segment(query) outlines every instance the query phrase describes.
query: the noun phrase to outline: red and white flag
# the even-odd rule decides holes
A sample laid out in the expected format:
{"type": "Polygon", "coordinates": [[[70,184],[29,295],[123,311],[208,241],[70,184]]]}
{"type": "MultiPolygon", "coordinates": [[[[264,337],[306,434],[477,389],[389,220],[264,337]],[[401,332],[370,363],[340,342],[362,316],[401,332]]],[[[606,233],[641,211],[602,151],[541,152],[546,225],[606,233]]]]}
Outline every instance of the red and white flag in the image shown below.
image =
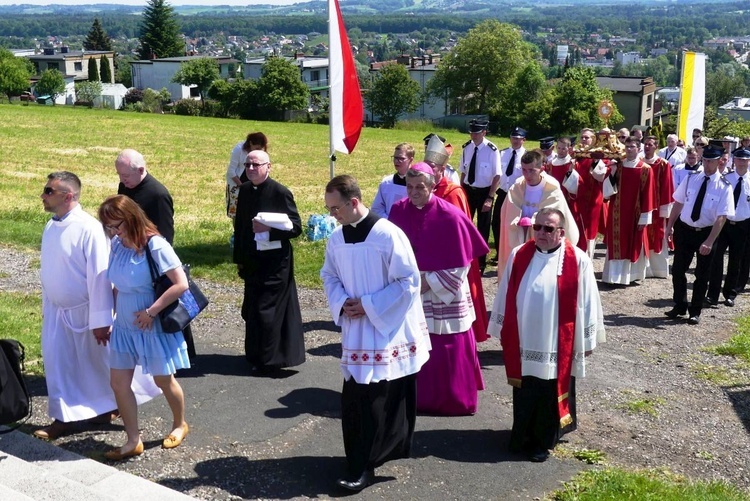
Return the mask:
{"type": "Polygon", "coordinates": [[[360,135],[364,113],[361,93],[355,64],[339,5],[337,0],[328,0],[329,22],[329,70],[330,88],[329,92],[330,100],[329,110],[331,152],[337,151],[348,154],[354,150],[360,135]]]}

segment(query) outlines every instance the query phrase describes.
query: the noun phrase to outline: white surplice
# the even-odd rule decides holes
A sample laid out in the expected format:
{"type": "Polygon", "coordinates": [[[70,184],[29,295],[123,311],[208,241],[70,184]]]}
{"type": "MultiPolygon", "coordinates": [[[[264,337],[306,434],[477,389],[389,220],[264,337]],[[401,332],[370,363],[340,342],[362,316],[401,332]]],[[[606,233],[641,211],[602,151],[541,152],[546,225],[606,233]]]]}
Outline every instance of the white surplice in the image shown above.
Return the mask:
{"type": "MultiPolygon", "coordinates": [[[[41,342],[49,400],[49,417],[65,422],[88,419],[117,408],[109,377],[109,347],[98,345],[91,329],[111,326],[113,322],[113,301],[112,286],[107,277],[109,254],[109,241],[105,235],[101,224],[78,205],[62,221],[50,220],[45,227],[41,248],[41,279],[43,316],[41,342]]],[[[160,393],[150,376],[144,376],[137,367],[133,385],[138,403],[146,402],[160,393]]]]}
{"type": "Polygon", "coordinates": [[[334,323],[342,328],[342,347],[341,370],[346,381],[351,377],[361,384],[395,379],[416,373],[428,359],[431,346],[420,297],[420,274],[409,240],[399,228],[384,218],[375,223],[364,242],[353,244],[345,244],[342,227],[336,228],[329,239],[321,276],[334,323]],[[364,317],[353,319],[340,313],[347,298],[359,298],[366,313],[364,317]]]}
{"type": "MultiPolygon", "coordinates": [[[[565,246],[561,245],[557,250],[547,253],[536,251],[520,283],[516,299],[522,368],[522,376],[532,376],[542,379],[549,380],[557,378],[558,319],[559,303],[557,279],[562,273],[565,246]]],[[[574,359],[570,375],[577,377],[585,377],[585,353],[594,349],[598,344],[606,340],[602,308],[592,263],[584,251],[574,246],[578,267],[578,287],[574,345],[574,359]]],[[[503,273],[493,307],[488,332],[494,337],[499,337],[504,319],[509,280],[515,256],[520,246],[513,250],[503,273]]]]}

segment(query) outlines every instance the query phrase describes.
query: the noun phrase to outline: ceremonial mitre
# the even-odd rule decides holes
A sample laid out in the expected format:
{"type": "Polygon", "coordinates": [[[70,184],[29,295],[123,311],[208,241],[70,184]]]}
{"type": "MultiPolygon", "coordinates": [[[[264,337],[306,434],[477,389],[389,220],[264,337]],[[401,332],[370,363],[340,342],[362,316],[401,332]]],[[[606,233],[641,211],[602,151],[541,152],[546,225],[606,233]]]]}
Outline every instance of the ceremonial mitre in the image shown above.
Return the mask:
{"type": "Polygon", "coordinates": [[[424,162],[432,162],[438,165],[443,166],[447,164],[450,155],[444,144],[437,135],[433,135],[428,142],[425,153],[424,162]]]}

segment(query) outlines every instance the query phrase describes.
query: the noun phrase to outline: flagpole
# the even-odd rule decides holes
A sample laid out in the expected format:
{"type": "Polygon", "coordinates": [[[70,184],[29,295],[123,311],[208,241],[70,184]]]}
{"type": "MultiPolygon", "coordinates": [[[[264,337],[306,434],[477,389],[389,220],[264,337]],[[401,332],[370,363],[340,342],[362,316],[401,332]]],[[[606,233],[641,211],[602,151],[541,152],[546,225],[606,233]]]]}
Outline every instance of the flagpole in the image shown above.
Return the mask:
{"type": "Polygon", "coordinates": [[[332,99],[331,73],[330,68],[332,60],[331,47],[332,47],[331,40],[333,35],[331,22],[333,13],[331,11],[331,3],[328,1],[328,26],[329,42],[328,47],[329,51],[329,72],[328,85],[329,107],[328,113],[329,117],[329,174],[331,180],[335,175],[335,163],[336,159],[335,154],[333,124],[331,118],[332,114],[331,112],[334,105],[334,100],[332,99]]]}

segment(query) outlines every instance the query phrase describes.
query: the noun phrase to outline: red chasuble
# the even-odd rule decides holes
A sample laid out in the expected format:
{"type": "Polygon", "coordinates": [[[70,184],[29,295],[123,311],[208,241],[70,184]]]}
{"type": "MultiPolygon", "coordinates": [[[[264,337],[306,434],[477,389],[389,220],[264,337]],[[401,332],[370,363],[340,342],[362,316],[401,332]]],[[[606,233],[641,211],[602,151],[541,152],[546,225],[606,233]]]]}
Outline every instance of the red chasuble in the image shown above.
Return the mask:
{"type": "Polygon", "coordinates": [[[576,159],[575,169],[580,177],[578,189],[578,193],[575,198],[577,209],[582,221],[584,231],[578,232],[588,240],[595,240],[598,232],[603,203],[602,184],[591,176],[591,170],[597,160],[589,158],[583,158],[581,159],[576,159]]]}
{"type": "Polygon", "coordinates": [[[672,202],[672,196],[675,190],[673,183],[673,177],[670,162],[658,156],[655,161],[651,165],[653,181],[654,195],[654,210],[652,214],[652,222],[647,229],[649,248],[659,254],[662,250],[665,233],[665,227],[667,219],[659,216],[660,207],[668,204],[672,202]]]}
{"type": "MultiPolygon", "coordinates": [[[[558,319],[557,381],[558,399],[558,409],[561,428],[573,422],[569,410],[569,390],[574,352],[575,327],[577,307],[578,281],[578,266],[574,246],[565,238],[563,253],[562,273],[558,275],[557,290],[559,300],[558,319]]],[[[501,339],[508,383],[520,389],[522,378],[522,365],[520,351],[520,337],[518,329],[517,297],[520,284],[536,252],[535,242],[533,240],[524,244],[516,253],[508,285],[501,339]]]]}
{"type": "MultiPolygon", "coordinates": [[[[482,278],[477,259],[473,259],[467,277],[469,285],[470,293],[474,306],[476,318],[472,325],[476,342],[483,342],[490,338],[487,332],[487,327],[489,323],[489,319],[483,289],[482,278]]],[[[448,181],[444,176],[436,185],[434,191],[434,195],[448,202],[460,209],[471,219],[470,210],[465,192],[459,185],[448,181]]]]}
{"type": "Polygon", "coordinates": [[[612,196],[609,200],[608,218],[606,229],[607,257],[611,260],[629,260],[633,263],[637,261],[643,248],[647,256],[649,248],[645,228],[639,231],[638,224],[641,214],[654,211],[652,168],[640,159],[636,166],[631,168],[620,166],[617,170],[617,178],[616,185],[618,193],[612,196]]]}

